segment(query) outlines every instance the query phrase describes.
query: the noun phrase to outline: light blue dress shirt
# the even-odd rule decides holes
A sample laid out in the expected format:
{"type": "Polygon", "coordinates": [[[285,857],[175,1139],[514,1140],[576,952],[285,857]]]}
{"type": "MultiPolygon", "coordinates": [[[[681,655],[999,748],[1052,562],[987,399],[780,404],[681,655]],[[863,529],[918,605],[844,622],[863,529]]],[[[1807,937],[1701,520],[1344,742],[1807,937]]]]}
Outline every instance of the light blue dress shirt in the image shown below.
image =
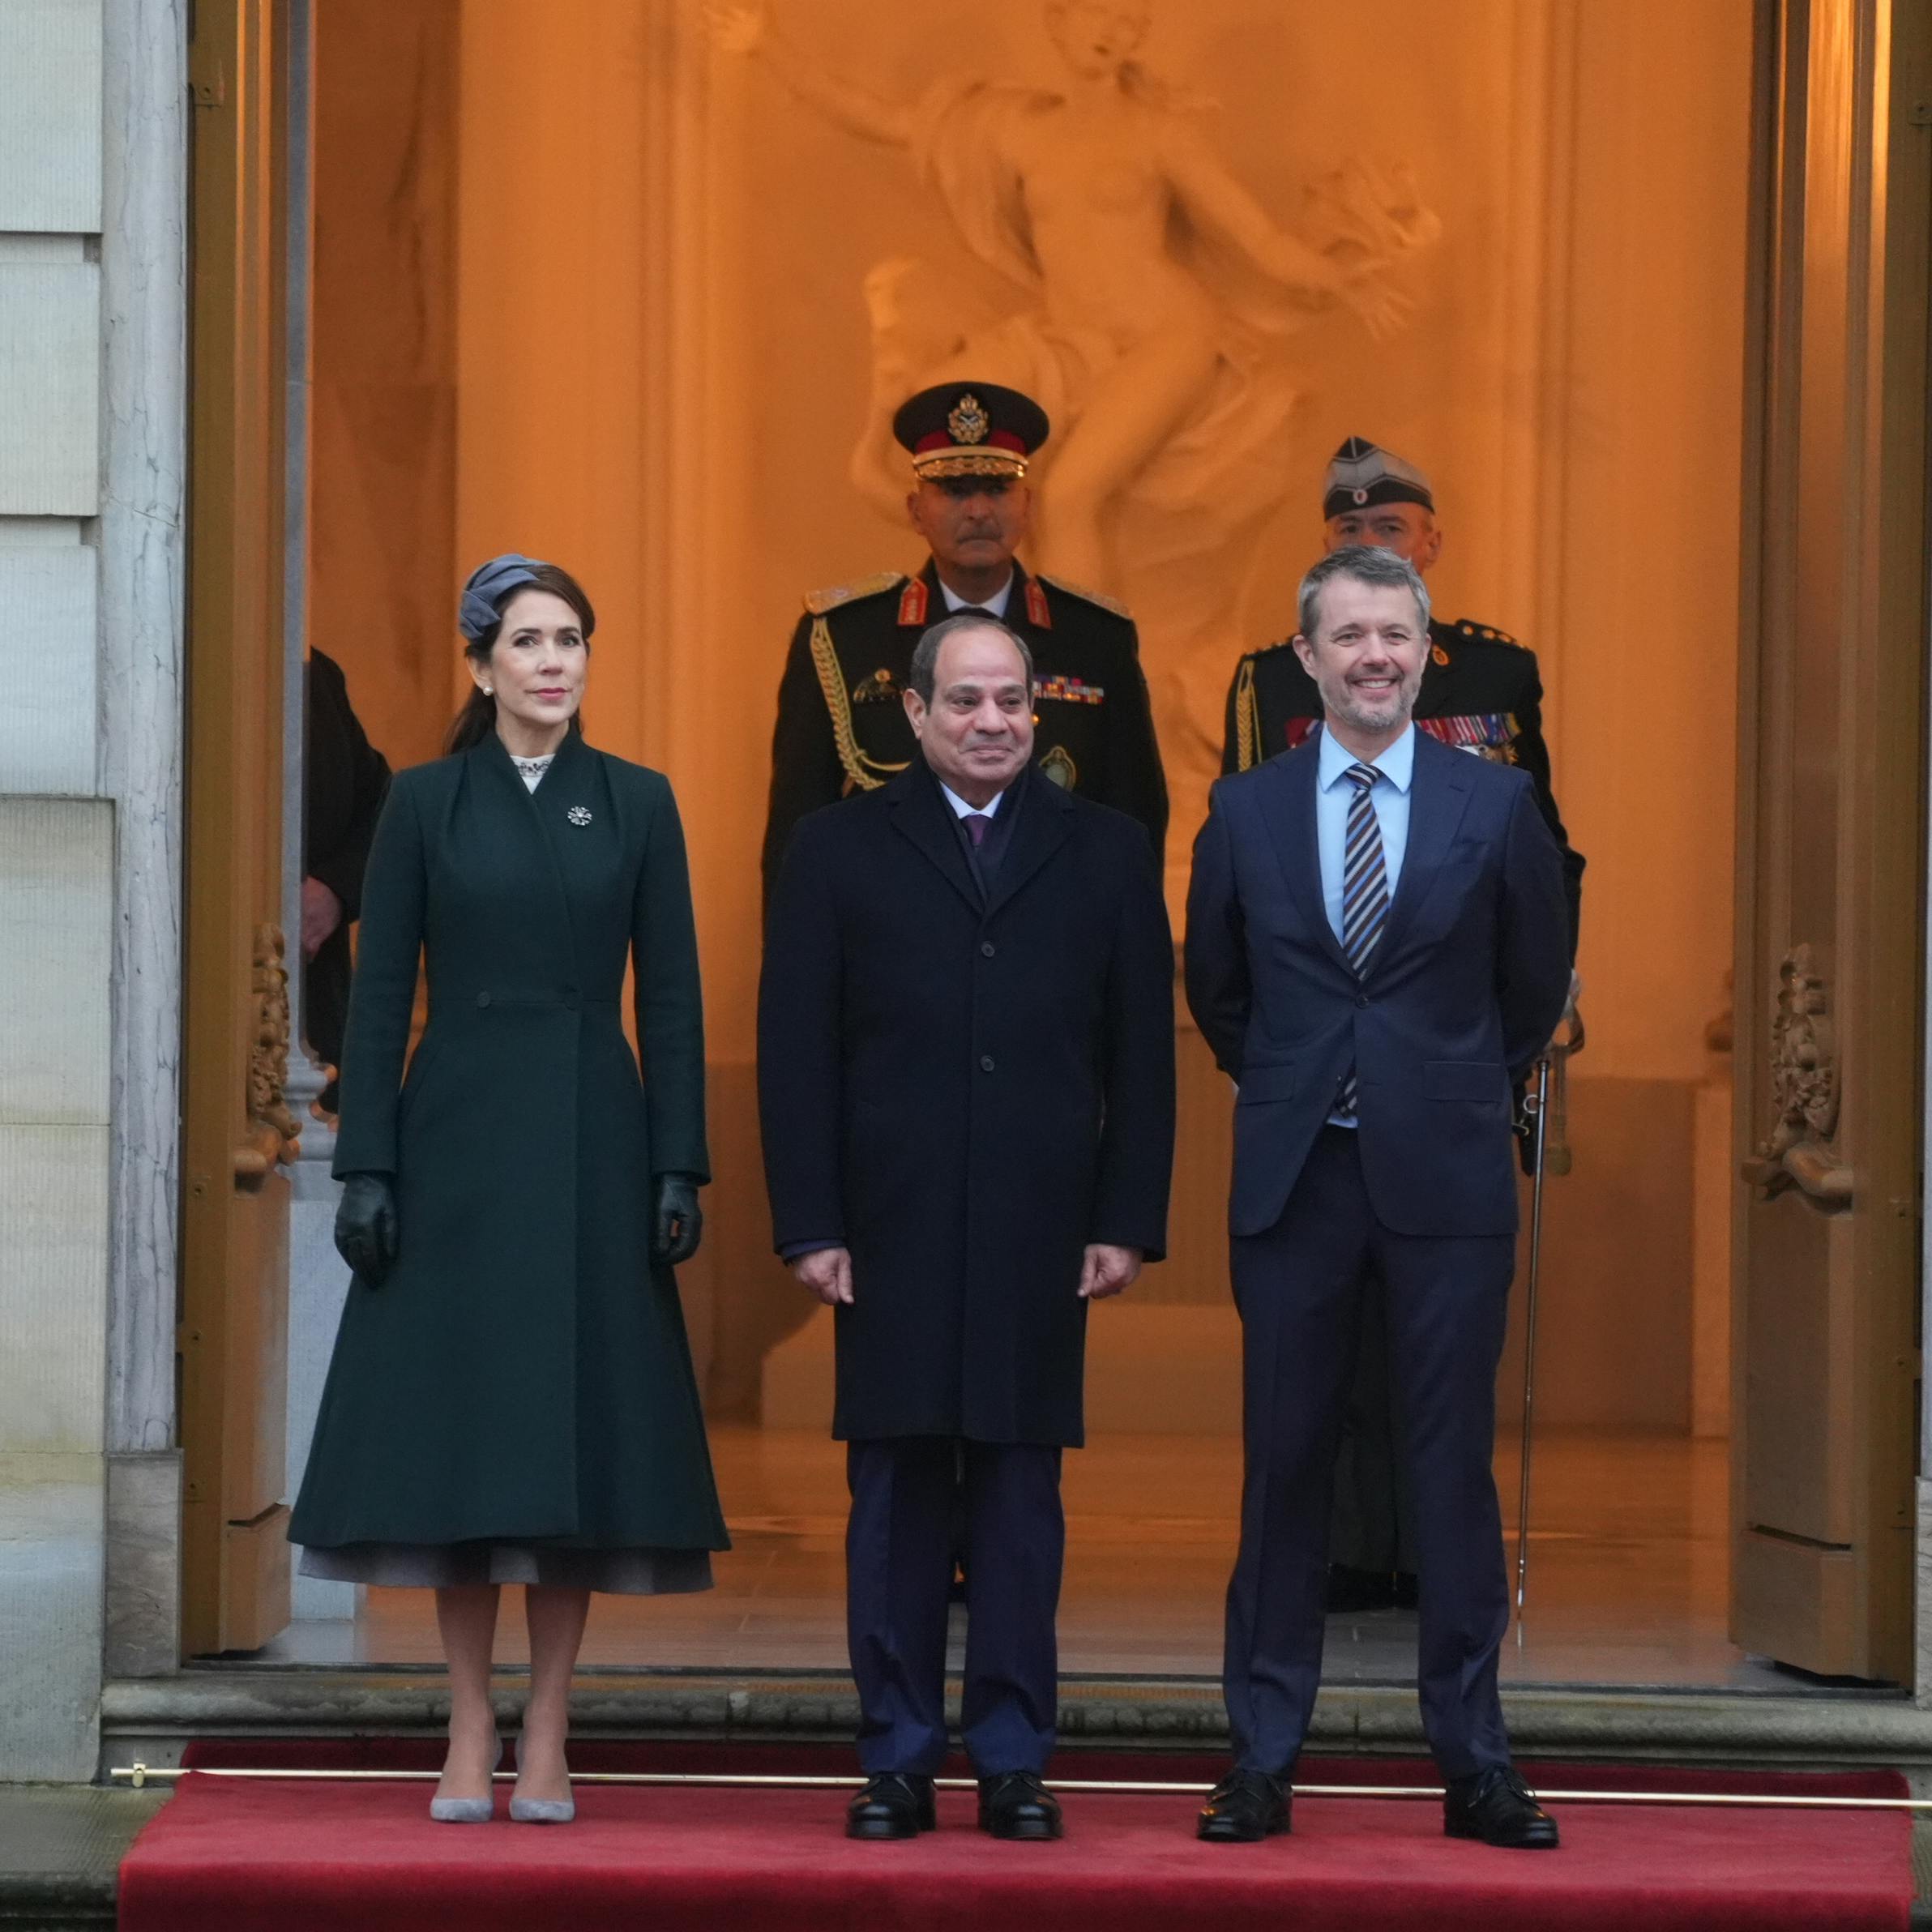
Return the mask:
{"type": "MultiPolygon", "coordinates": [[[[1318,844],[1324,907],[1336,939],[1343,938],[1347,818],[1357,788],[1344,775],[1359,760],[1325,729],[1320,733],[1316,799],[1318,844]]],[[[1371,763],[1380,776],[1370,795],[1380,830],[1388,893],[1392,901],[1402,869],[1408,833],[1416,729],[1413,725],[1371,763]]]]}
{"type": "MultiPolygon", "coordinates": [[[[1357,786],[1344,775],[1358,760],[1325,729],[1320,733],[1316,799],[1318,843],[1325,912],[1338,941],[1343,938],[1347,818],[1357,786]]],[[[1392,901],[1405,853],[1409,822],[1415,734],[1413,725],[1371,763],[1381,776],[1370,794],[1381,834],[1388,893],[1392,901]]],[[[1356,1118],[1331,1114],[1328,1124],[1353,1129],[1358,1125],[1356,1118]]]]}

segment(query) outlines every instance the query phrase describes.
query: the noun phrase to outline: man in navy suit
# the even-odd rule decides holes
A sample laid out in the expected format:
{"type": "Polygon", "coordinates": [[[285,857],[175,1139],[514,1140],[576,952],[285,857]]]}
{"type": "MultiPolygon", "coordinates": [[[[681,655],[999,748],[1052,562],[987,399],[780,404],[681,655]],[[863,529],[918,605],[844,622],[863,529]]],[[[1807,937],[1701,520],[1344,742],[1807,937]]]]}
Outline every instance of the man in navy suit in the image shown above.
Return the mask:
{"type": "Polygon", "coordinates": [[[1370,1272],[1385,1285],[1387,1353],[1408,1427],[1404,1447],[1418,1520],[1421,1605],[1418,1690],[1425,1732],[1446,1784],[1445,1830],[1501,1846],[1554,1848],[1558,1832],[1511,1767],[1498,1690],[1498,1652],[1509,1618],[1499,1509],[1492,1475],[1494,1397],[1518,1225],[1510,1095],[1561,1019],[1571,977],[1562,864],[1525,772],[1475,758],[1415,731],[1411,716],[1429,647],[1429,595],[1411,563],[1387,549],[1352,545],[1326,555],[1302,582],[1296,651],[1321,691],[1323,729],[1298,750],[1217,783],[1195,854],[1186,946],[1186,997],[1204,1037],[1237,1087],[1230,1220],[1232,1278],[1244,1332],[1245,1473],[1240,1551],[1229,1591],[1224,1679],[1236,1762],[1201,1814],[1201,1837],[1244,1842],[1289,1828],[1290,1780],[1319,1687],[1333,1460],[1370,1272]]]}

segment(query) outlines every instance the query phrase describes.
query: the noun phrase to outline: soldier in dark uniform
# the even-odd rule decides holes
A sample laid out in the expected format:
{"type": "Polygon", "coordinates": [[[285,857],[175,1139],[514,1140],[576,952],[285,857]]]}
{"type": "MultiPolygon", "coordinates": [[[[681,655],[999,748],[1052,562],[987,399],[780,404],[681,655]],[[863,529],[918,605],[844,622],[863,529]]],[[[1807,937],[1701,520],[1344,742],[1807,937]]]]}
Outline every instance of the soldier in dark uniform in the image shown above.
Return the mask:
{"type": "Polygon", "coordinates": [[[305,874],[302,883],[302,1031],[308,1045],[331,1071],[318,1104],[325,1113],[336,1112],[337,1079],[353,977],[349,928],[360,916],[363,879],[376,823],[387,795],[391,771],[383,754],[371,746],[351,705],[344,673],[334,660],[316,648],[307,659],[304,820],[305,874]]]}
{"type": "MultiPolygon", "coordinates": [[[[1478,754],[1524,768],[1562,857],[1575,957],[1584,859],[1571,848],[1552,791],[1549,754],[1541,733],[1541,687],[1536,656],[1494,626],[1431,619],[1431,648],[1413,715],[1417,729],[1478,754]]],[[[1413,1532],[1403,1489],[1378,1302],[1366,1306],[1357,1376],[1338,1455],[1328,1603],[1337,1610],[1413,1605],[1416,1589],[1413,1532]]],[[[1443,542],[1429,480],[1413,465],[1361,438],[1349,437],[1337,451],[1324,479],[1325,549],[1365,544],[1394,549],[1425,575],[1440,555],[1443,542]]],[[[1300,744],[1322,716],[1320,695],[1287,639],[1242,658],[1228,695],[1222,770],[1233,773],[1300,744]]]]}
{"type": "Polygon", "coordinates": [[[917,576],[891,571],[810,595],[790,643],[780,690],[763,870],[767,893],[794,826],[806,814],[856,791],[879,788],[916,755],[902,699],[913,650],[923,629],[954,611],[978,607],[997,617],[1026,640],[1036,663],[1037,761],[1044,776],[1082,796],[1126,811],[1144,824],[1158,853],[1163,850],[1169,806],[1134,622],[1122,606],[1098,592],[1027,571],[1014,558],[1029,520],[1027,462],[1049,434],[1047,417],[1028,396],[990,383],[951,383],[916,394],[898,410],[893,432],[912,459],[908,515],[931,553],[917,576]]]}

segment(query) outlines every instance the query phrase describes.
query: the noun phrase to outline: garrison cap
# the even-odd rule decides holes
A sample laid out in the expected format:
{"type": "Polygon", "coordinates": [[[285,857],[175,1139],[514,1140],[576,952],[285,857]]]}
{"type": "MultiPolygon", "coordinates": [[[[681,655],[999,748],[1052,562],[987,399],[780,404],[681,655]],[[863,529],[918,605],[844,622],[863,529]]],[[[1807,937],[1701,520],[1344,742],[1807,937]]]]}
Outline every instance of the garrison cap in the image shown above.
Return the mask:
{"type": "Polygon", "coordinates": [[[1415,502],[1434,513],[1433,492],[1428,480],[1417,468],[1365,438],[1350,436],[1340,446],[1326,472],[1322,513],[1324,521],[1371,506],[1394,502],[1415,502]]]}
{"type": "Polygon", "coordinates": [[[1036,402],[1017,391],[993,383],[961,382],[933,387],[913,395],[897,411],[892,425],[895,438],[911,454],[913,472],[920,480],[976,476],[1024,477],[1029,456],[1045,442],[1049,432],[1049,417],[1036,402]]]}

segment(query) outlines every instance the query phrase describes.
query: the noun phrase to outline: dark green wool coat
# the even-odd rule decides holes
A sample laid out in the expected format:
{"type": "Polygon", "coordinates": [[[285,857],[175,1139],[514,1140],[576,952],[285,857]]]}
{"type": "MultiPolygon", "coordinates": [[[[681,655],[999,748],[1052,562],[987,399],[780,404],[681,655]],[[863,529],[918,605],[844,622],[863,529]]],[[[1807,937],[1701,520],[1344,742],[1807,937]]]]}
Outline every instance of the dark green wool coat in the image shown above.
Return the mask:
{"type": "Polygon", "coordinates": [[[290,1534],[303,1545],[552,1540],[573,1547],[727,1547],[674,1278],[648,1256],[652,1175],[677,1170],[707,1178],[700,988],[685,847],[667,780],[567,737],[532,794],[494,733],[471,750],[396,777],[370,853],[344,1057],[336,1173],[391,1173],[398,1192],[400,1254],[380,1288],[352,1283],[290,1534]],[[627,960],[635,958],[642,1072],[622,1031],[619,1008],[627,960]],[[429,1024],[403,1077],[420,951],[428,977],[429,1024]]]}

